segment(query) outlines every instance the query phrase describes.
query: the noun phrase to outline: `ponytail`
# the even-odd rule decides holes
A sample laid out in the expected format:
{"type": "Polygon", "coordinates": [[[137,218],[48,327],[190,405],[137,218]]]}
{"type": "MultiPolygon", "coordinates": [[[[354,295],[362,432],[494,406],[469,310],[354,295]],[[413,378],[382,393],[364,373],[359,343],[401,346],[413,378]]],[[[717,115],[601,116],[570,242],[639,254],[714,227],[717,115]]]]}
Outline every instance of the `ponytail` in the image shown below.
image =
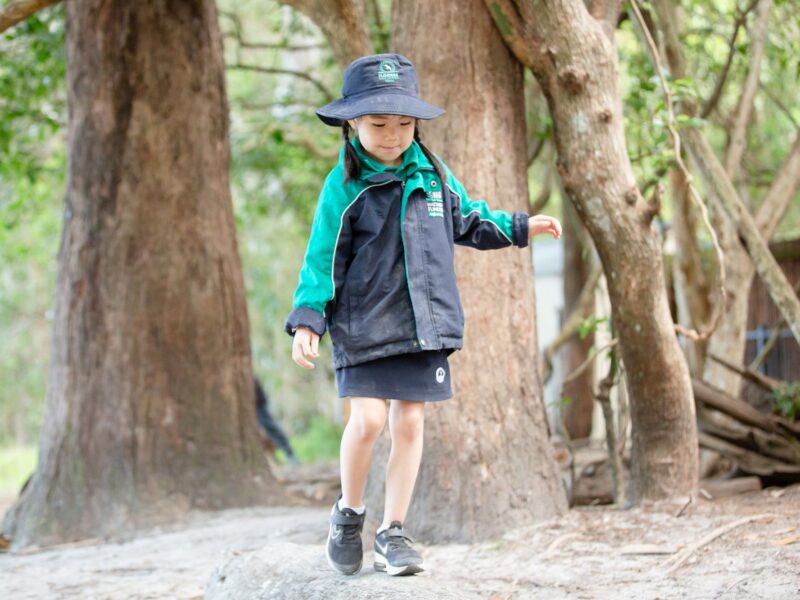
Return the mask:
{"type": "Polygon", "coordinates": [[[417,143],[424,154],[432,164],[442,185],[442,191],[447,184],[447,176],[442,164],[434,155],[432,151],[427,148],[427,146],[423,144],[420,138],[419,127],[415,124],[414,138],[417,143]]]}
{"type": "Polygon", "coordinates": [[[358,179],[361,169],[360,162],[356,151],[350,142],[349,135],[351,128],[347,120],[344,120],[342,126],[342,135],[345,153],[344,158],[344,184],[353,179],[358,179]]]}

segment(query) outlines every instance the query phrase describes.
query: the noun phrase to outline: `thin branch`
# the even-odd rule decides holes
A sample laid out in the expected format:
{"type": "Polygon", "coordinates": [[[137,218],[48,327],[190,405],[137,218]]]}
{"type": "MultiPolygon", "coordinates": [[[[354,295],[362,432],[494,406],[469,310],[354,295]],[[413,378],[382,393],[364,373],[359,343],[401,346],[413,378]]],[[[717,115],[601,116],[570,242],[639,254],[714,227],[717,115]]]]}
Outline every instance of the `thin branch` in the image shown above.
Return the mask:
{"type": "Polygon", "coordinates": [[[727,369],[756,384],[771,392],[780,388],[781,384],[779,381],[753,370],[748,367],[740,367],[712,353],[708,353],[708,357],[721,365],[727,369]]]}
{"type": "Polygon", "coordinates": [[[325,48],[324,44],[287,44],[280,42],[269,43],[265,42],[245,42],[234,32],[222,34],[225,39],[235,39],[240,47],[248,49],[269,49],[289,51],[302,51],[315,50],[325,48]]]}
{"type": "Polygon", "coordinates": [[[229,19],[233,24],[233,32],[224,33],[223,37],[235,39],[240,47],[251,49],[273,49],[291,51],[304,51],[323,48],[326,46],[322,43],[310,44],[290,44],[283,42],[265,43],[267,42],[246,42],[243,38],[243,28],[240,16],[238,14],[228,11],[220,10],[219,14],[229,19]]]}
{"type": "Polygon", "coordinates": [[[243,70],[257,72],[266,74],[289,75],[303,79],[311,83],[320,90],[328,101],[333,101],[334,95],[320,81],[305,72],[286,69],[266,67],[258,65],[252,65],[239,63],[225,65],[227,69],[236,70],[243,70]]]}
{"type": "Polygon", "coordinates": [[[0,9],[0,32],[2,32],[31,16],[37,12],[52,5],[57,4],[61,0],[13,0],[0,9]]]}
{"type": "Polygon", "coordinates": [[[280,4],[285,4],[302,13],[308,18],[319,28],[329,44],[336,60],[343,71],[352,60],[362,56],[374,53],[374,47],[369,35],[368,22],[363,0],[338,0],[334,2],[327,0],[279,0],[280,4]]]}
{"type": "Polygon", "coordinates": [[[748,368],[756,372],[761,366],[774,348],[779,340],[783,331],[787,324],[786,319],[782,316],[781,318],[771,331],[770,336],[756,357],[751,362],[748,368]]]}
{"type": "Polygon", "coordinates": [[[699,208],[705,225],[710,235],[716,254],[719,277],[720,302],[716,304],[709,328],[701,333],[693,329],[688,329],[676,323],[675,327],[676,331],[696,341],[703,341],[709,338],[719,325],[727,302],[727,291],[725,287],[726,276],[724,255],[715,231],[710,222],[707,208],[693,184],[692,176],[682,159],[681,140],[676,128],[673,110],[673,101],[671,92],[664,76],[664,69],[661,63],[658,52],[649,30],[645,23],[636,0],[631,0],[631,5],[644,36],[665,96],[665,105],[667,112],[667,126],[673,140],[673,146],[674,158],[684,177],[690,196],[699,208]]]}
{"type": "Polygon", "coordinates": [[[620,449],[619,438],[623,432],[617,432],[615,425],[615,420],[611,403],[610,394],[615,382],[618,371],[618,365],[617,350],[611,350],[609,369],[603,380],[599,383],[595,398],[600,404],[604,416],[607,448],[609,457],[609,463],[611,467],[614,498],[616,504],[623,502],[625,495],[624,471],[620,449]]]}
{"type": "Polygon", "coordinates": [[[746,134],[753,108],[755,95],[756,95],[767,33],[767,24],[771,0],[759,0],[752,34],[750,62],[748,72],[742,90],[739,103],[733,121],[733,125],[730,129],[729,142],[723,163],[726,171],[735,183],[738,179],[739,170],[746,146],[746,134]]]}
{"type": "Polygon", "coordinates": [[[759,83],[760,89],[765,92],[766,96],[774,103],[789,120],[796,129],[800,129],[800,125],[794,118],[790,110],[786,106],[767,86],[762,83],[759,83]]]}
{"type": "Polygon", "coordinates": [[[618,342],[618,338],[615,338],[600,348],[592,351],[584,362],[580,365],[562,381],[562,384],[569,383],[581,375],[591,364],[598,355],[607,350],[614,348],[618,342]]]}
{"type": "Polygon", "coordinates": [[[280,100],[260,103],[258,102],[249,102],[232,99],[231,104],[245,110],[266,110],[277,107],[290,107],[303,106],[315,108],[319,106],[317,102],[302,99],[284,100],[280,100]]]}
{"type": "Polygon", "coordinates": [[[740,28],[744,26],[747,16],[755,6],[758,0],[752,0],[750,5],[746,10],[740,11],[737,6],[733,30],[728,42],[728,56],[725,64],[718,78],[713,91],[709,98],[705,102],[700,112],[700,116],[705,119],[717,105],[722,95],[722,91],[727,80],[728,76],[735,54],[735,42],[740,28]]]}
{"type": "Polygon", "coordinates": [[[585,282],[575,306],[563,326],[560,332],[541,354],[540,365],[540,371],[543,382],[547,382],[552,374],[552,358],[562,345],[578,332],[580,325],[584,319],[584,315],[594,298],[594,291],[598,284],[603,269],[597,265],[585,282]]]}

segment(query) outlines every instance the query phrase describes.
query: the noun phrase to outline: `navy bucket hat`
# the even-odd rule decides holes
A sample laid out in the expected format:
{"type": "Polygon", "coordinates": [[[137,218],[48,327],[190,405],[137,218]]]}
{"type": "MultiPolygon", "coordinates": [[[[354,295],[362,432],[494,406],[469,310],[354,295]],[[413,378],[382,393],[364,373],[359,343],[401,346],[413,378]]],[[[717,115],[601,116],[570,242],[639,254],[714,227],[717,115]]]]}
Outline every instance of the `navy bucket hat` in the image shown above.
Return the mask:
{"type": "Polygon", "coordinates": [[[339,126],[346,120],[369,114],[387,114],[408,116],[420,119],[432,119],[444,114],[444,110],[420,99],[416,71],[412,63],[404,56],[394,53],[363,56],[353,61],[346,69],[343,76],[342,97],[316,110],[317,115],[326,125],[339,126]]]}

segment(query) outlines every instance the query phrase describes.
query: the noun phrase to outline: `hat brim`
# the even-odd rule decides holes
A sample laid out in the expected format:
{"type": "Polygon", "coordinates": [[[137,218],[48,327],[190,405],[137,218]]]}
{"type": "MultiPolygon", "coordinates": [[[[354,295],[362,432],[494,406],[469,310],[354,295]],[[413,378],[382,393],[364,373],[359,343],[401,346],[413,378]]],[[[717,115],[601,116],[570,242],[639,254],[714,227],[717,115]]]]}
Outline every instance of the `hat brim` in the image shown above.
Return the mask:
{"type": "Polygon", "coordinates": [[[347,98],[340,98],[316,110],[317,116],[326,124],[332,126],[339,126],[346,120],[369,114],[384,114],[408,116],[425,120],[431,119],[441,116],[445,110],[413,96],[402,94],[380,94],[367,96],[359,99],[347,98]]]}

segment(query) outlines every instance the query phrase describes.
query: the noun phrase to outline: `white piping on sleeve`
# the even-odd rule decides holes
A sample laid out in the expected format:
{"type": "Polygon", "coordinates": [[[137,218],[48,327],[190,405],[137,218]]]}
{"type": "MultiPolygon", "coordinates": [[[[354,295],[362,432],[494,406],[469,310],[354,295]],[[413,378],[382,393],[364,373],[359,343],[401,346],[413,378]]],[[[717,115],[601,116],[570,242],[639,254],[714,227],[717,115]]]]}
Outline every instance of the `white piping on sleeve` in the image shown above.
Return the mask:
{"type": "MultiPolygon", "coordinates": [[[[479,217],[481,221],[486,221],[494,225],[503,236],[513,245],[513,241],[494,221],[481,217],[479,217]]],[[[459,203],[459,211],[461,208],[462,197],[448,184],[446,185],[451,191],[454,194],[458,197],[459,203]]],[[[470,213],[462,214],[462,218],[466,217],[475,212],[480,212],[480,209],[474,209],[469,212],[470,213]]]]}

